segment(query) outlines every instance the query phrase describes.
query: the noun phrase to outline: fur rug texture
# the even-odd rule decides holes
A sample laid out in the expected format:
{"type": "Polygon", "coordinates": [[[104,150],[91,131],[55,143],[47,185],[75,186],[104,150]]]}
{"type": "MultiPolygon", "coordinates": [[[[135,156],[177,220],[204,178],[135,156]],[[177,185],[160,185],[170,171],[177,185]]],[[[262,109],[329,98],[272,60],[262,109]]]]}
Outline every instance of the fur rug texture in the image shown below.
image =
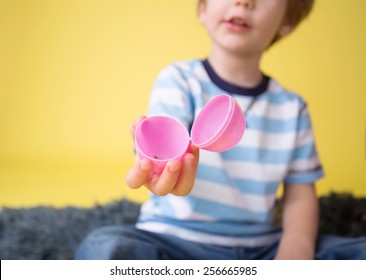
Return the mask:
{"type": "MultiPolygon", "coordinates": [[[[140,208],[139,204],[126,200],[121,200],[105,205],[98,205],[89,209],[70,207],[59,209],[48,207],[39,207],[19,209],[5,208],[0,210],[0,259],[27,259],[34,260],[49,259],[53,260],[62,259],[72,259],[75,251],[81,241],[88,233],[97,228],[112,225],[130,224],[135,222],[140,208]]],[[[366,236],[366,198],[355,198],[350,194],[340,194],[332,193],[319,199],[321,212],[320,219],[319,232],[351,237],[366,236]]],[[[276,208],[276,220],[280,221],[281,202],[278,202],[276,208]]]]}

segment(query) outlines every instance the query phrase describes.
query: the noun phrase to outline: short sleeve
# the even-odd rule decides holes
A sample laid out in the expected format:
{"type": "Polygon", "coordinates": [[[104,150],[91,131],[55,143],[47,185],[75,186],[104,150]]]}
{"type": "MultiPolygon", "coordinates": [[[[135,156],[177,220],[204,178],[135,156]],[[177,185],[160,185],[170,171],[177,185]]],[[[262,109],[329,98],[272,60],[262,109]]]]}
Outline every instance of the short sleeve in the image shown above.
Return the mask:
{"type": "Polygon", "coordinates": [[[324,171],[320,161],[316,146],[315,141],[314,135],[311,123],[311,119],[309,113],[306,103],[303,103],[298,116],[297,125],[297,131],[295,147],[293,152],[291,161],[289,166],[289,170],[284,180],[284,183],[313,183],[324,176],[324,171]]]}
{"type": "Polygon", "coordinates": [[[180,121],[188,128],[190,127],[193,121],[194,113],[193,103],[188,83],[182,72],[183,70],[172,64],[162,70],[159,74],[155,82],[150,95],[148,112],[148,116],[160,115],[172,117],[180,121]]]}

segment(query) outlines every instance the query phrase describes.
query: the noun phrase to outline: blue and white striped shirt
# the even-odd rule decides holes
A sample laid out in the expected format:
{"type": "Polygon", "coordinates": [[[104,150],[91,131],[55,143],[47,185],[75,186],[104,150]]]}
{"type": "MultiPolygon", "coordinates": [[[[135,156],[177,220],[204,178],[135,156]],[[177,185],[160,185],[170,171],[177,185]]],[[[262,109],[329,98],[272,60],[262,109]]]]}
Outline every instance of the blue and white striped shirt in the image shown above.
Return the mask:
{"type": "Polygon", "coordinates": [[[184,197],[169,195],[162,197],[154,195],[142,206],[137,228],[159,233],[172,234],[178,237],[188,240],[225,246],[243,246],[254,247],[268,244],[280,239],[280,229],[273,225],[273,211],[277,189],[281,183],[313,183],[324,175],[316,149],[309,115],[306,104],[300,96],[283,88],[273,79],[265,77],[260,85],[252,89],[243,88],[227,83],[217,76],[207,61],[196,60],[171,64],[161,71],[152,90],[148,115],[163,115],[173,117],[180,121],[190,130],[194,119],[206,103],[218,94],[230,94],[244,110],[247,122],[247,128],[239,144],[226,152],[218,153],[201,150],[198,170],[194,186],[191,193],[184,197]]]}

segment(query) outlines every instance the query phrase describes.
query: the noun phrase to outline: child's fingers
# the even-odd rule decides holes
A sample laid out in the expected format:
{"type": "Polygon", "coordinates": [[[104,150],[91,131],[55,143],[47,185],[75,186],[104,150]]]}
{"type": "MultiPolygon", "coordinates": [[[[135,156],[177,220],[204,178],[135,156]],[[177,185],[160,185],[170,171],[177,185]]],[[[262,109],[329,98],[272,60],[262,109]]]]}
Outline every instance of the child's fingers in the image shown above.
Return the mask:
{"type": "Polygon", "coordinates": [[[138,160],[138,158],[135,162],[134,166],[132,168],[128,173],[126,177],[126,182],[129,187],[135,189],[140,187],[145,184],[148,179],[150,173],[152,169],[152,164],[148,159],[138,160]]]}
{"type": "Polygon", "coordinates": [[[195,161],[198,165],[199,159],[199,148],[195,146],[191,143],[190,144],[188,149],[189,153],[193,154],[195,158],[195,161]]]}
{"type": "Polygon", "coordinates": [[[147,117],[145,116],[139,116],[132,124],[130,127],[130,132],[133,139],[134,141],[135,135],[136,128],[141,121],[147,117]]]}
{"type": "Polygon", "coordinates": [[[153,178],[152,177],[151,183],[146,185],[150,191],[157,195],[162,196],[164,196],[171,192],[174,187],[176,184],[180,173],[181,167],[181,162],[177,160],[173,160],[168,162],[163,171],[160,175],[153,178]]]}
{"type": "Polygon", "coordinates": [[[189,153],[184,156],[182,163],[182,169],[181,173],[179,177],[179,180],[174,188],[171,193],[178,196],[183,196],[188,195],[191,191],[195,181],[196,174],[199,158],[199,154],[198,149],[193,151],[196,154],[189,153]]]}
{"type": "Polygon", "coordinates": [[[187,150],[187,153],[190,153],[194,155],[197,160],[199,159],[199,148],[195,146],[194,145],[191,141],[187,150]]]}

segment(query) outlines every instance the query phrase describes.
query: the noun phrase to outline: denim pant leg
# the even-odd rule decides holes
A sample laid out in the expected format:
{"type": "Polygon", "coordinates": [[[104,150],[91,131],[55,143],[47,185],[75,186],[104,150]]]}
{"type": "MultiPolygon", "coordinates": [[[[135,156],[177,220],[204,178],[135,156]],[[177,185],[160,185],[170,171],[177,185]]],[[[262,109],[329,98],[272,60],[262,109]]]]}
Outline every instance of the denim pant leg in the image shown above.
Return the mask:
{"type": "Polygon", "coordinates": [[[153,233],[137,229],[132,225],[124,226],[107,227],[98,229],[89,234],[79,247],[75,255],[75,259],[119,259],[130,260],[175,259],[233,259],[233,249],[231,248],[210,245],[187,241],[170,235],[158,234],[153,233]]]}
{"type": "Polygon", "coordinates": [[[315,258],[323,260],[366,260],[366,237],[353,238],[349,238],[330,235],[323,235],[319,237],[317,243],[317,250],[315,258]]]}
{"type": "Polygon", "coordinates": [[[123,259],[129,260],[148,259],[157,259],[161,258],[159,250],[149,238],[135,228],[134,226],[127,225],[125,226],[115,226],[99,228],[90,233],[83,241],[76,252],[75,259],[96,259],[100,260],[123,259]]]}
{"type": "Polygon", "coordinates": [[[276,255],[278,248],[279,242],[277,241],[271,244],[252,248],[253,247],[241,247],[237,249],[237,259],[246,260],[272,260],[276,255]]]}

